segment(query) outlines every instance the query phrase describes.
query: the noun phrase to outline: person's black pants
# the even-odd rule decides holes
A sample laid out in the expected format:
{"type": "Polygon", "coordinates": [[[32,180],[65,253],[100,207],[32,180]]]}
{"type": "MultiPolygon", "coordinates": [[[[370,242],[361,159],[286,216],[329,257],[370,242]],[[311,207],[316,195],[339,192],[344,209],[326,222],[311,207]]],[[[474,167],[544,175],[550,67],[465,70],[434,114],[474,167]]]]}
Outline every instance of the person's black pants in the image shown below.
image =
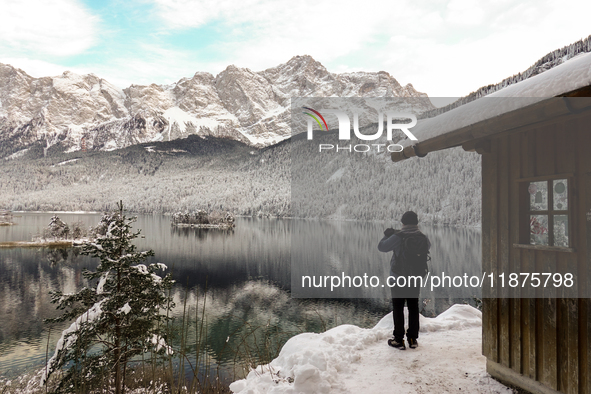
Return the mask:
{"type": "Polygon", "coordinates": [[[397,294],[393,290],[392,294],[394,329],[393,334],[396,339],[401,340],[403,339],[405,334],[404,307],[406,302],[409,314],[408,319],[409,325],[408,330],[406,333],[407,339],[410,338],[417,339],[419,335],[419,291],[411,291],[410,293],[407,291],[402,294],[397,294]]]}

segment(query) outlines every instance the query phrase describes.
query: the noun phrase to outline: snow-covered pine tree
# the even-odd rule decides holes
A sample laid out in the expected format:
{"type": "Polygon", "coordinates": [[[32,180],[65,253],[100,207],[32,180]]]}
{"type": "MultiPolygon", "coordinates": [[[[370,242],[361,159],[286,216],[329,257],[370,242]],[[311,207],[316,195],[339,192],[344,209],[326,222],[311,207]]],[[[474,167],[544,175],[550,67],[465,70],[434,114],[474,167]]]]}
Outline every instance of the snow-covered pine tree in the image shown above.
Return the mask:
{"type": "Polygon", "coordinates": [[[100,262],[95,271],[86,271],[82,274],[90,281],[98,279],[96,286],[83,288],[75,294],[51,293],[52,302],[65,312],[62,316],[48,322],[74,321],[61,335],[53,355],[49,360],[42,378],[42,384],[46,384],[50,375],[59,369],[66,368],[56,389],[56,393],[88,392],[94,387],[108,385],[113,387],[116,394],[123,393],[127,367],[133,357],[150,352],[171,354],[172,350],[166,342],[165,328],[168,317],[166,313],[173,305],[166,292],[173,283],[170,273],[163,278],[155,273],[168,268],[163,264],[141,264],[150,256],[154,255],[153,251],[138,252],[132,242],[141,231],[134,232],[131,226],[135,219],[126,217],[123,212],[123,204],[119,202],[118,211],[104,215],[95,230],[96,239],[83,247],[82,253],[99,258],[100,262]]]}
{"type": "Polygon", "coordinates": [[[51,219],[45,233],[45,238],[62,239],[66,239],[70,231],[69,226],[58,217],[59,216],[54,215],[51,219]]]}

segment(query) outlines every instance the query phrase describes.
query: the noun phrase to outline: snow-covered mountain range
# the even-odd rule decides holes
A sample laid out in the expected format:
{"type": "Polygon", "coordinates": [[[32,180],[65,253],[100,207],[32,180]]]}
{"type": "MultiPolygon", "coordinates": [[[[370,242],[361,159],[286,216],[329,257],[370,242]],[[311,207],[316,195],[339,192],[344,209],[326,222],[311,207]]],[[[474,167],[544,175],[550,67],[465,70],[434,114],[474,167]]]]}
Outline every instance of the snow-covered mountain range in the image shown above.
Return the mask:
{"type": "Polygon", "coordinates": [[[309,56],[295,56],[286,63],[263,71],[257,72],[231,65],[216,76],[205,72],[198,72],[191,78],[184,78],[171,85],[132,85],[122,90],[93,74],[78,75],[68,71],[57,77],[33,78],[20,69],[0,63],[0,143],[10,145],[12,153],[39,141],[48,148],[59,143],[66,151],[87,150],[112,150],[139,143],[172,140],[193,134],[234,139],[258,147],[270,145],[290,136],[290,97],[428,97],[423,93],[417,92],[411,84],[402,87],[388,72],[330,73],[324,66],[309,56]]]}

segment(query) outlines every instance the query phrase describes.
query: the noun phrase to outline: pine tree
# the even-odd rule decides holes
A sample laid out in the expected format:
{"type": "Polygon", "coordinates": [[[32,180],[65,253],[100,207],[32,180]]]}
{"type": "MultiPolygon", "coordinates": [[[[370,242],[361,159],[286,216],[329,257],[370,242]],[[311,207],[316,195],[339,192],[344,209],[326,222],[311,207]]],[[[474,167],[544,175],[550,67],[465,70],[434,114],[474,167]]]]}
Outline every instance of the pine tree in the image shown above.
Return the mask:
{"type": "Polygon", "coordinates": [[[123,204],[119,202],[118,211],[104,215],[94,231],[97,238],[83,247],[82,254],[99,258],[100,262],[95,271],[86,270],[82,274],[90,281],[99,280],[95,286],[83,288],[75,294],[51,293],[52,302],[65,312],[62,316],[48,322],[74,321],[62,334],[56,345],[55,352],[48,362],[42,381],[43,385],[54,371],[67,367],[55,392],[87,392],[91,389],[106,384],[113,385],[116,394],[124,393],[124,383],[128,365],[133,357],[152,351],[156,354],[173,353],[167,342],[164,330],[168,318],[166,312],[174,306],[166,294],[173,282],[170,273],[163,278],[155,273],[168,268],[163,264],[141,264],[150,256],[154,255],[153,250],[138,252],[132,242],[141,231],[134,232],[131,226],[135,219],[126,217],[123,212],[123,204]]]}
{"type": "Polygon", "coordinates": [[[69,226],[58,217],[59,216],[54,215],[51,219],[46,232],[46,238],[50,237],[56,239],[67,239],[68,235],[70,231],[69,226]]]}

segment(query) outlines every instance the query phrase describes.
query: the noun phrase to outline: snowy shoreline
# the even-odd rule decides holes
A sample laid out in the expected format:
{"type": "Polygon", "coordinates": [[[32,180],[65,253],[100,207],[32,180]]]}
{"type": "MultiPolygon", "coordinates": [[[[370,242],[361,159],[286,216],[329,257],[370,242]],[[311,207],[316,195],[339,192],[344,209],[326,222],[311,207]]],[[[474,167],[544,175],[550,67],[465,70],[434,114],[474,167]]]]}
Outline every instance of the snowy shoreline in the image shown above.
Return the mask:
{"type": "Polygon", "coordinates": [[[420,317],[421,328],[418,348],[403,351],[389,347],[386,343],[387,338],[391,337],[393,326],[391,313],[387,315],[372,329],[363,329],[353,325],[342,325],[320,334],[304,333],[291,338],[283,347],[278,357],[268,364],[253,369],[246,378],[232,383],[229,388],[236,394],[291,393],[355,393],[360,392],[383,393],[449,392],[459,390],[470,393],[513,393],[511,389],[494,380],[487,374],[485,357],[481,354],[482,313],[471,306],[456,304],[435,318],[420,317]]]}
{"type": "Polygon", "coordinates": [[[20,210],[18,211],[11,211],[14,213],[36,213],[45,214],[49,213],[54,214],[101,214],[104,212],[94,211],[26,211],[20,210]]]}
{"type": "Polygon", "coordinates": [[[78,246],[82,246],[88,239],[84,240],[81,239],[77,240],[51,240],[29,241],[20,241],[0,242],[0,248],[15,248],[32,247],[30,248],[39,247],[49,247],[58,248],[78,246]]]}
{"type": "MultiPolygon", "coordinates": [[[[315,217],[278,216],[272,215],[256,216],[256,214],[250,215],[245,215],[235,214],[235,218],[259,218],[283,220],[321,221],[338,222],[349,222],[372,223],[384,223],[390,225],[392,221],[383,219],[375,219],[367,220],[347,218],[322,217],[324,218],[315,217]]],[[[51,214],[102,214],[105,212],[99,211],[27,211],[20,210],[16,211],[10,211],[14,213],[51,214]]],[[[472,229],[481,229],[481,223],[466,225],[468,224],[456,224],[438,223],[436,224],[425,222],[424,225],[436,227],[467,228],[472,229]]],[[[151,212],[128,212],[133,215],[155,215],[172,216],[174,212],[163,212],[153,211],[151,212]]]]}
{"type": "Polygon", "coordinates": [[[213,229],[230,229],[234,228],[234,224],[198,224],[178,223],[171,223],[171,226],[175,227],[184,228],[192,228],[213,229]]]}

